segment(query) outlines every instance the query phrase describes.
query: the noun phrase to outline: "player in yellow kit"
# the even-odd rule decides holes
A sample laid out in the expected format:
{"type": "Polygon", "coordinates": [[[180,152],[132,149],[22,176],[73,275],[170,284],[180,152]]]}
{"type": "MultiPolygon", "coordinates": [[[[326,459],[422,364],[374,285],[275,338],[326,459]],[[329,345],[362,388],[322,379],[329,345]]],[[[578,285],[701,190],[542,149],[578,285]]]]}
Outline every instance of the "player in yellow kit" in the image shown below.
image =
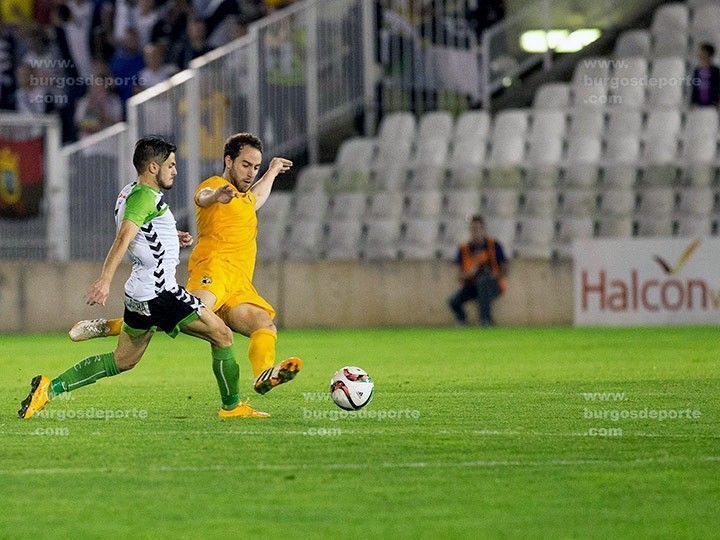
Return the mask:
{"type": "MultiPolygon", "coordinates": [[[[273,321],[276,310],[258,294],[252,283],[257,251],[257,221],[256,212],[267,200],[276,176],[290,169],[292,162],[283,158],[273,158],[265,175],[253,184],[262,161],[262,143],[255,135],[241,132],[230,137],[224,145],[224,175],[208,178],[197,187],[194,198],[198,230],[197,243],[189,261],[189,278],[186,288],[220,316],[231,329],[250,338],[249,357],[255,378],[254,387],[258,393],[264,394],[276,386],[293,379],[303,364],[299,358],[291,357],[275,366],[275,353],[277,330],[273,321]]],[[[96,320],[78,322],[70,332],[71,339],[77,341],[115,334],[121,327],[121,319],[109,320],[96,320]]]]}

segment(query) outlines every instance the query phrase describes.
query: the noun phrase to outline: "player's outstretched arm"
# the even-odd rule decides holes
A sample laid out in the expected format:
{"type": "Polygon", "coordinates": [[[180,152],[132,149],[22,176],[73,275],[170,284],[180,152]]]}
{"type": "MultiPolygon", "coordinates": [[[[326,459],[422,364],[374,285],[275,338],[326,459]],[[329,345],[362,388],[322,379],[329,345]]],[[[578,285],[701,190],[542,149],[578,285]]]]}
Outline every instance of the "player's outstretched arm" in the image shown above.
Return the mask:
{"type": "Polygon", "coordinates": [[[274,157],[271,161],[268,170],[251,188],[256,198],[256,210],[260,208],[266,201],[272,189],[273,182],[278,175],[286,172],[292,167],[293,162],[287,159],[279,157],[274,157]]]}
{"type": "Polygon", "coordinates": [[[127,220],[123,220],[113,243],[107,255],[103,265],[100,277],[89,289],[86,296],[86,303],[90,305],[99,304],[104,306],[109,295],[110,285],[117,269],[120,263],[124,257],[132,240],[136,235],[140,227],[131,221],[127,220]]]}
{"type": "Polygon", "coordinates": [[[239,196],[238,192],[230,185],[224,185],[216,189],[212,188],[205,188],[197,192],[194,199],[196,205],[205,208],[217,203],[227,204],[234,198],[239,196]]]}

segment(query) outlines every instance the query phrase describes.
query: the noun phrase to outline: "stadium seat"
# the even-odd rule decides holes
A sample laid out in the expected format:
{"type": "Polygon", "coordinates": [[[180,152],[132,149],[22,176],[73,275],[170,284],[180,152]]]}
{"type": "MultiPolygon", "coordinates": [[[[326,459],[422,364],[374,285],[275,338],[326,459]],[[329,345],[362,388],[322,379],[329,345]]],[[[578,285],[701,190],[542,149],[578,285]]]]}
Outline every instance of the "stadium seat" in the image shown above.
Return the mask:
{"type": "Polygon", "coordinates": [[[639,139],[635,136],[618,136],[608,139],[605,157],[602,163],[603,167],[602,183],[604,187],[611,187],[628,188],[633,187],[636,181],[640,151],[639,139]]]}
{"type": "Polygon", "coordinates": [[[513,216],[517,213],[519,206],[519,195],[518,190],[510,188],[487,188],[482,191],[481,200],[481,209],[482,213],[492,216],[508,217],[513,216]]]}
{"type": "Polygon", "coordinates": [[[512,257],[514,252],[514,243],[517,226],[517,222],[515,217],[493,217],[486,220],[486,229],[489,235],[497,239],[503,246],[507,258],[512,257]]]}
{"type": "Polygon", "coordinates": [[[460,115],[455,126],[453,137],[453,144],[457,144],[459,141],[470,140],[476,143],[487,141],[489,135],[490,123],[490,117],[486,111],[468,111],[460,115]]]}
{"type": "Polygon", "coordinates": [[[323,257],[327,259],[357,259],[360,253],[362,230],[362,222],[354,219],[346,221],[335,221],[329,222],[325,225],[324,230],[322,253],[323,257]]]}
{"type": "Polygon", "coordinates": [[[442,210],[442,195],[440,191],[420,191],[415,193],[410,193],[406,198],[406,203],[404,215],[409,218],[423,218],[438,217],[442,210]]]}
{"type": "Polygon", "coordinates": [[[565,136],[567,118],[564,110],[542,110],[538,111],[534,111],[532,115],[532,123],[530,128],[529,139],[531,143],[544,138],[561,138],[565,136]]]}
{"type": "Polygon", "coordinates": [[[574,138],[579,137],[584,137],[601,138],[604,130],[604,124],[605,120],[603,111],[593,108],[586,108],[582,107],[577,109],[572,110],[570,114],[570,124],[569,133],[570,143],[572,144],[574,138]]]}
{"type": "Polygon", "coordinates": [[[412,147],[412,139],[400,139],[396,142],[379,147],[379,153],[375,163],[372,169],[372,177],[370,185],[372,191],[391,191],[400,190],[404,187],[406,180],[408,163],[410,158],[412,147]]]}
{"type": "Polygon", "coordinates": [[[633,224],[632,219],[628,216],[620,216],[602,215],[597,221],[595,227],[595,236],[601,238],[627,238],[632,236],[633,228],[633,224]]]}
{"type": "Polygon", "coordinates": [[[685,4],[677,2],[664,5],[660,7],[654,12],[651,25],[651,31],[653,34],[662,33],[670,33],[684,31],[688,30],[689,20],[689,12],[688,8],[685,4]]]}
{"type": "Polygon", "coordinates": [[[672,236],[673,228],[671,216],[661,216],[637,215],[633,224],[633,236],[642,237],[667,237],[672,236]]]}
{"type": "Polygon", "coordinates": [[[323,193],[297,193],[293,200],[292,211],[293,221],[309,221],[322,222],[328,206],[328,196],[323,193]]]}
{"type": "Polygon", "coordinates": [[[493,186],[519,186],[521,179],[521,168],[524,162],[525,146],[525,138],[521,135],[509,135],[495,139],[494,140],[487,166],[488,170],[487,183],[493,186]]]}
{"type": "Polygon", "coordinates": [[[416,125],[414,114],[407,112],[394,112],[383,117],[378,134],[378,145],[381,150],[385,147],[391,146],[401,141],[414,141],[416,125]]]}
{"type": "Polygon", "coordinates": [[[367,203],[367,195],[363,193],[339,193],[330,198],[327,215],[327,219],[335,221],[358,220],[364,216],[367,203]]]}
{"type": "Polygon", "coordinates": [[[605,137],[607,141],[620,137],[639,136],[642,131],[642,113],[638,110],[618,107],[609,110],[609,119],[605,137]]]}
{"type": "Polygon", "coordinates": [[[285,224],[289,215],[293,197],[292,193],[280,191],[273,191],[261,208],[258,211],[258,222],[262,222],[267,221],[285,224]]]}
{"type": "Polygon", "coordinates": [[[643,164],[642,185],[667,185],[672,183],[678,178],[677,147],[677,140],[675,134],[668,134],[666,135],[660,135],[654,138],[645,141],[642,160],[643,164]]]}
{"type": "Polygon", "coordinates": [[[442,111],[437,111],[424,114],[421,119],[417,135],[418,146],[422,145],[425,140],[435,140],[439,139],[444,140],[446,145],[452,137],[453,133],[453,120],[450,113],[442,111]]]}
{"type": "Polygon", "coordinates": [[[609,102],[619,106],[639,108],[643,106],[645,102],[645,98],[646,84],[629,84],[634,81],[638,82],[647,80],[647,60],[642,57],[625,57],[616,59],[616,67],[612,76],[618,80],[617,87],[611,88],[614,98],[609,98],[609,102]]]}
{"type": "Polygon", "coordinates": [[[369,186],[370,178],[370,168],[373,162],[375,150],[375,140],[371,138],[353,138],[344,142],[340,148],[336,162],[336,176],[326,184],[328,193],[350,192],[357,191],[367,192],[369,186]]]}
{"type": "Polygon", "coordinates": [[[323,225],[321,221],[309,220],[298,220],[292,222],[289,226],[290,232],[285,237],[284,249],[283,250],[287,258],[298,260],[310,260],[318,258],[323,232],[323,225]]]}
{"type": "Polygon", "coordinates": [[[381,259],[396,259],[398,252],[398,245],[400,229],[400,223],[392,218],[388,220],[376,220],[366,223],[363,238],[361,245],[361,257],[372,260],[381,259]]]}
{"type": "Polygon", "coordinates": [[[520,209],[522,214],[526,216],[532,216],[540,218],[552,218],[554,214],[557,204],[557,193],[555,189],[548,189],[544,190],[534,189],[523,192],[520,197],[521,205],[520,209]]]}
{"type": "Polygon", "coordinates": [[[597,184],[598,171],[601,155],[601,142],[599,138],[584,136],[577,136],[570,139],[567,155],[563,167],[562,184],[568,186],[576,186],[593,187],[597,184]]]}
{"type": "Polygon", "coordinates": [[[565,258],[571,258],[573,254],[573,241],[577,239],[583,239],[592,238],[594,233],[594,223],[592,218],[588,217],[563,217],[558,220],[555,230],[555,237],[553,243],[553,251],[557,256],[565,258]]]}
{"type": "Polygon", "coordinates": [[[494,145],[496,142],[504,140],[509,137],[524,137],[528,129],[529,121],[529,114],[527,110],[523,109],[506,109],[496,114],[492,132],[492,141],[494,145]]]}
{"type": "Polygon", "coordinates": [[[712,221],[708,217],[688,216],[679,216],[675,222],[673,228],[673,232],[675,236],[696,238],[709,236],[712,232],[712,221]]]}
{"type": "Polygon", "coordinates": [[[542,85],[535,95],[533,101],[533,108],[537,110],[562,110],[569,106],[570,102],[570,86],[566,83],[547,83],[542,85]]]}
{"type": "Polygon", "coordinates": [[[258,223],[257,242],[257,255],[260,260],[279,260],[283,256],[282,246],[286,231],[286,226],[284,222],[265,220],[260,219],[258,223]]]}
{"type": "Polygon", "coordinates": [[[516,254],[521,257],[534,258],[550,258],[552,254],[552,248],[555,226],[553,218],[545,218],[523,217],[518,220],[517,228],[514,243],[514,249],[516,254]]]}
{"type": "Polygon", "coordinates": [[[480,192],[475,190],[452,190],[444,193],[442,209],[442,215],[450,218],[467,219],[478,212],[480,207],[480,192]]]}
{"type": "Polygon", "coordinates": [[[421,219],[414,219],[406,221],[403,225],[399,244],[398,255],[404,259],[429,259],[438,257],[439,243],[439,222],[437,218],[425,218],[421,219]]]}
{"type": "Polygon", "coordinates": [[[636,196],[633,190],[615,189],[609,189],[600,192],[598,198],[598,213],[605,216],[626,217],[631,215],[636,206],[636,196]]]}
{"type": "Polygon", "coordinates": [[[705,217],[709,216],[713,209],[715,198],[712,190],[708,187],[692,187],[688,188],[683,188],[677,191],[677,211],[679,215],[686,216],[705,217]]]}
{"type": "Polygon", "coordinates": [[[524,165],[526,170],[525,175],[525,179],[526,185],[534,187],[554,187],[557,182],[562,159],[563,147],[563,141],[559,136],[549,135],[546,137],[535,136],[530,144],[527,161],[524,165]]]}
{"type": "Polygon", "coordinates": [[[565,188],[558,193],[558,199],[557,210],[559,215],[564,216],[592,216],[595,212],[597,197],[597,192],[593,189],[565,188]]]}
{"type": "Polygon", "coordinates": [[[580,86],[584,85],[586,77],[607,80],[610,74],[610,63],[606,57],[592,57],[580,60],[575,67],[572,80],[572,84],[575,90],[580,86]]]}
{"type": "Polygon", "coordinates": [[[442,258],[448,260],[454,260],[458,251],[459,245],[468,240],[469,236],[469,221],[466,219],[455,219],[441,222],[440,227],[439,253],[442,258]]]}
{"type": "Polygon", "coordinates": [[[463,139],[455,142],[453,147],[449,161],[449,173],[445,180],[444,187],[448,189],[479,189],[483,182],[483,168],[486,158],[486,147],[484,142],[479,144],[470,139],[463,139]]]}
{"type": "Polygon", "coordinates": [[[639,190],[637,194],[637,203],[636,214],[645,216],[664,217],[671,215],[675,207],[675,191],[671,188],[651,188],[639,190]]]}
{"type": "Polygon", "coordinates": [[[703,138],[709,138],[716,139],[718,134],[718,113],[716,107],[696,107],[686,113],[684,125],[682,132],[682,139],[689,140],[703,138]]]}
{"type": "Polygon", "coordinates": [[[422,190],[430,190],[441,189],[445,173],[445,166],[447,159],[448,149],[447,140],[442,138],[429,138],[419,141],[415,156],[411,165],[411,173],[406,181],[405,189],[417,191],[422,190]]]}
{"type": "Polygon", "coordinates": [[[668,137],[671,136],[676,137],[680,134],[682,120],[679,110],[669,110],[658,109],[650,111],[648,116],[646,125],[642,136],[646,140],[668,137]]]}
{"type": "Polygon", "coordinates": [[[720,5],[713,2],[707,2],[698,6],[693,10],[693,14],[691,27],[691,31],[704,30],[711,30],[716,31],[720,26],[720,5]]]}
{"type": "Polygon", "coordinates": [[[685,66],[684,57],[673,56],[671,57],[658,58],[653,61],[650,77],[652,79],[670,81],[665,85],[657,84],[649,88],[649,104],[654,107],[667,108],[673,108],[677,107],[682,103],[683,97],[685,66]]]}
{"type": "Polygon", "coordinates": [[[367,221],[380,220],[399,219],[404,209],[404,196],[399,192],[381,192],[370,195],[369,203],[367,209],[366,217],[367,221]]]}
{"type": "Polygon", "coordinates": [[[316,192],[323,192],[333,177],[335,169],[334,165],[310,165],[305,167],[300,172],[295,187],[295,192],[305,192],[309,193],[316,192]]]}
{"type": "Polygon", "coordinates": [[[688,49],[688,35],[686,31],[679,31],[675,32],[667,32],[653,33],[653,40],[652,57],[657,58],[673,57],[680,55],[685,56],[688,49]]]}
{"type": "Polygon", "coordinates": [[[636,56],[649,57],[651,49],[651,39],[650,32],[646,30],[629,30],[621,33],[615,45],[614,54],[617,58],[636,56]]]}
{"type": "Polygon", "coordinates": [[[694,186],[707,186],[711,184],[715,175],[714,164],[717,152],[717,142],[715,137],[701,137],[683,141],[681,156],[679,161],[679,165],[682,169],[682,177],[684,183],[694,186]]]}

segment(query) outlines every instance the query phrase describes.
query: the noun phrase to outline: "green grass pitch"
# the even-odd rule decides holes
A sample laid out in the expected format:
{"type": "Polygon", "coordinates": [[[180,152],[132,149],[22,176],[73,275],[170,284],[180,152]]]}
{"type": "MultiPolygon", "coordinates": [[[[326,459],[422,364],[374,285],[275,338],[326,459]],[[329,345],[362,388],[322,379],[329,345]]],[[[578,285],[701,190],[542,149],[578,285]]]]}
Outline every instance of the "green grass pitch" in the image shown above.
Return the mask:
{"type": "MultiPolygon", "coordinates": [[[[33,375],[42,372],[52,376],[87,355],[113,349],[114,339],[74,344],[61,335],[1,336],[3,384],[1,388],[0,537],[100,537],[245,538],[249,537],[342,538],[559,538],[717,537],[720,526],[720,367],[716,328],[643,329],[390,329],[362,331],[281,331],[277,356],[300,355],[306,366],[294,382],[251,400],[253,405],[274,415],[270,419],[220,421],[216,416],[218,400],[207,344],[187,337],[156,336],[143,360],[134,371],[87,387],[49,405],[47,417],[20,422],[15,413],[33,375]],[[342,365],[358,365],[371,373],[377,388],[364,417],[343,417],[326,395],[330,375],[342,365]],[[129,418],[91,419],[79,416],[98,410],[127,411],[129,418]]],[[[245,338],[236,342],[244,395],[251,395],[245,338]]]]}

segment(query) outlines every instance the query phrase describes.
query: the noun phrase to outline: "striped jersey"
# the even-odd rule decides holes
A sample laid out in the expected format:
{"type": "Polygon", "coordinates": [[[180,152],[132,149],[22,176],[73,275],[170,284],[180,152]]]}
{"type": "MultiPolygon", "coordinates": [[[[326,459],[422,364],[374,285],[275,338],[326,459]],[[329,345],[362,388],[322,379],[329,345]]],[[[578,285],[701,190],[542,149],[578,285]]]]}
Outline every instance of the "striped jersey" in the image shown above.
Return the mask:
{"type": "Polygon", "coordinates": [[[141,227],[129,246],[129,254],[133,264],[131,275],[125,284],[125,294],[136,301],[151,300],[164,290],[172,291],[177,289],[176,268],[179,263],[179,243],[175,219],[161,192],[139,182],[134,182],[124,187],[118,196],[115,207],[115,219],[118,230],[123,220],[128,220],[141,227]]]}

